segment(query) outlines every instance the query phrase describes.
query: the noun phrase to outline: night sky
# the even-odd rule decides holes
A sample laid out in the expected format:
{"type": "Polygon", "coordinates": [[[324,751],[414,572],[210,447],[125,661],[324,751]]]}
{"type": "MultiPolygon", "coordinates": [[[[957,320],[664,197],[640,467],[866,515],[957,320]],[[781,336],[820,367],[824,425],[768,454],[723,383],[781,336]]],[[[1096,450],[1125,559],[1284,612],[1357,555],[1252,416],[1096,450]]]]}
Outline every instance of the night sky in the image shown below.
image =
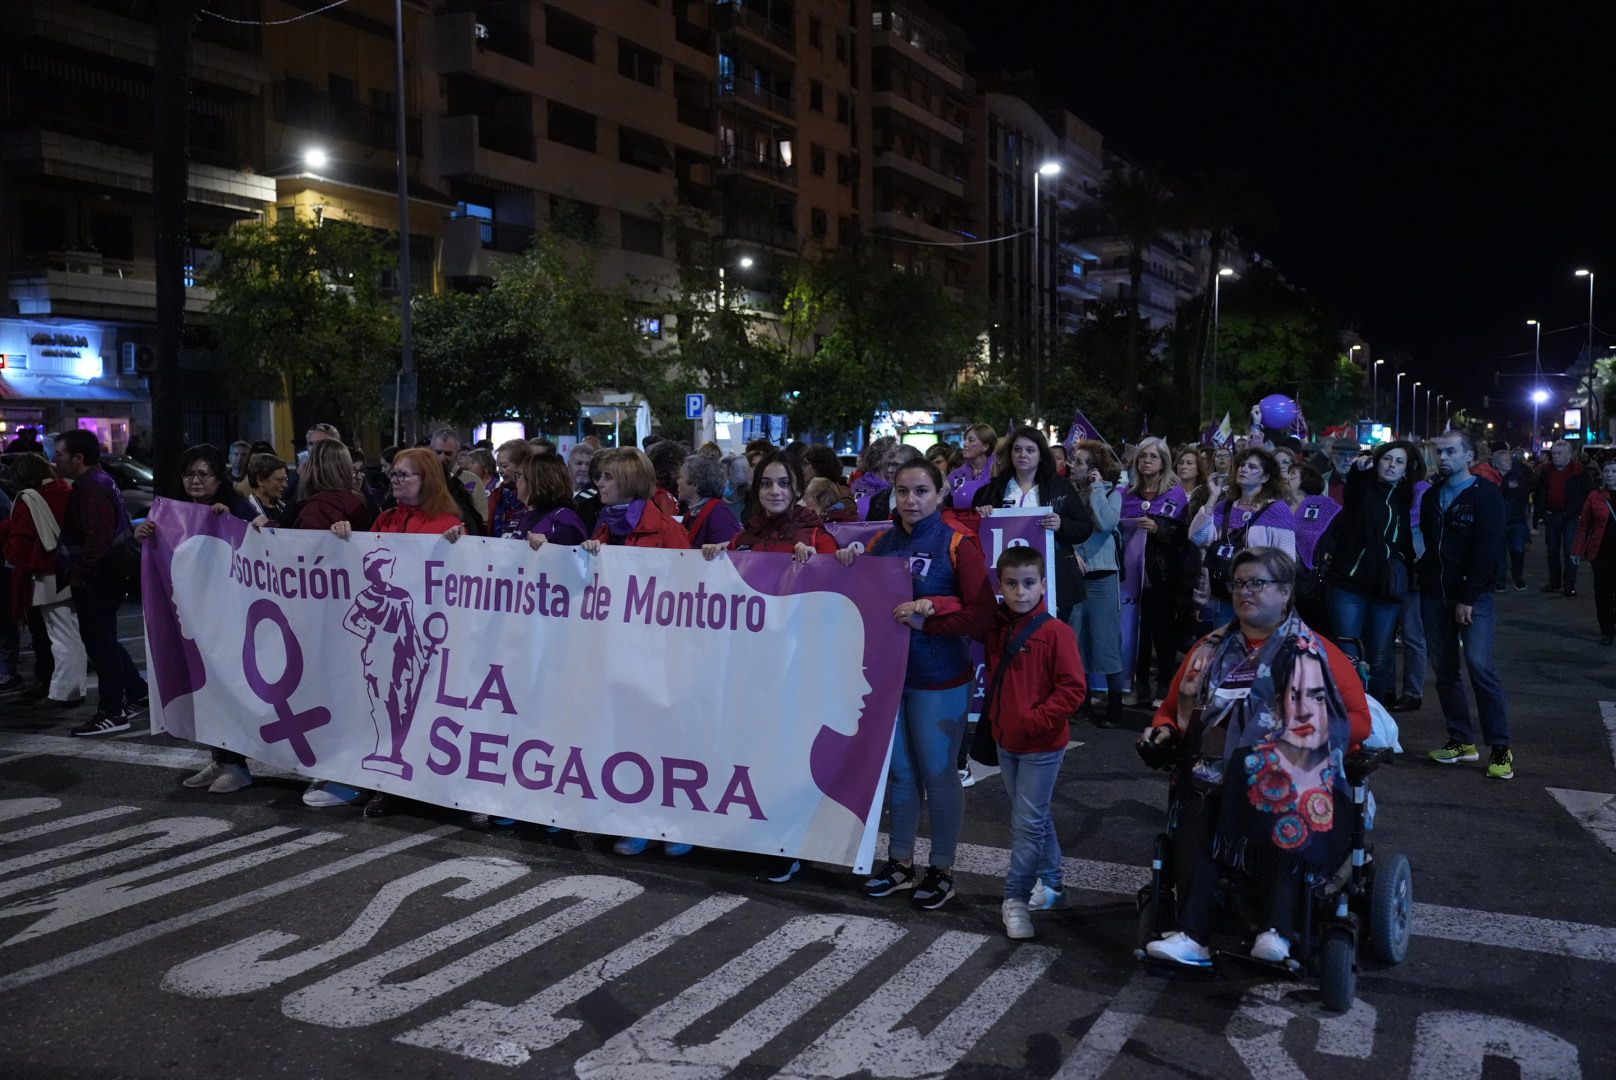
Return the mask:
{"type": "MultiPolygon", "coordinates": [[[[1497,369],[1531,371],[1532,317],[1542,319],[1544,371],[1562,371],[1583,348],[1588,279],[1572,277],[1578,266],[1596,270],[1594,353],[1616,342],[1616,62],[1616,21],[1603,4],[1564,5],[1584,14],[1550,14],[1551,6],[1413,5],[1388,15],[1370,5],[1040,2],[1028,0],[938,0],[974,41],[973,71],[1028,71],[1105,136],[1107,145],[1171,177],[1220,166],[1249,174],[1275,208],[1277,227],[1245,244],[1273,260],[1288,279],[1314,293],[1381,354],[1403,349],[1420,379],[1477,411],[1497,369]]],[[[1516,402],[1526,394],[1524,380],[1501,383],[1516,402]]]]}

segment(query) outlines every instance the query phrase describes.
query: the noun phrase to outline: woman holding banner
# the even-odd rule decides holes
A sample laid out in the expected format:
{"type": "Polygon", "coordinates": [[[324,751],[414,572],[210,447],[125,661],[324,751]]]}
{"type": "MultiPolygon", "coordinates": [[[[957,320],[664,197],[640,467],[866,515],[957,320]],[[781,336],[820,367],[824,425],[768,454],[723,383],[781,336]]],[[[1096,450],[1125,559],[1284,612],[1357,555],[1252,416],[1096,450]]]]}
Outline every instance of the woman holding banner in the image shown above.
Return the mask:
{"type": "MultiPolygon", "coordinates": [[[[598,554],[603,546],[641,547],[685,550],[690,548],[688,535],[683,526],[662,510],[653,499],[657,486],[657,474],[647,454],[631,448],[616,448],[600,454],[597,487],[602,506],[595,535],[581,545],[592,554],[598,554]]],[[[635,856],[642,854],[649,845],[649,839],[637,837],[619,837],[614,844],[614,852],[620,855],[635,856]]],[[[664,852],[671,856],[682,856],[692,851],[692,844],[664,842],[664,852]]]]}
{"type": "Polygon", "coordinates": [[[1056,565],[1056,617],[1068,622],[1072,607],[1084,600],[1085,586],[1075,547],[1090,538],[1096,526],[1087,500],[1078,493],[1070,481],[1057,475],[1054,457],[1042,433],[1030,426],[1019,428],[1003,442],[997,475],[977,490],[972,503],[986,517],[996,507],[1043,506],[1051,509],[1044,519],[1045,527],[1054,530],[1056,565]]]}
{"type": "MultiPolygon", "coordinates": [[[[1163,439],[1152,437],[1142,441],[1135,456],[1134,482],[1123,496],[1122,519],[1123,565],[1123,658],[1134,673],[1134,701],[1140,705],[1153,705],[1150,670],[1153,657],[1157,668],[1156,686],[1164,692],[1173,675],[1177,649],[1177,601],[1185,583],[1185,536],[1189,497],[1179,480],[1181,474],[1168,470],[1169,446],[1163,439]]],[[[1200,456],[1190,452],[1197,468],[1193,479],[1199,477],[1200,456]]]]}
{"type": "Polygon", "coordinates": [[[894,527],[878,534],[869,545],[870,555],[905,559],[911,572],[914,600],[898,605],[893,616],[911,627],[907,673],[895,731],[888,785],[891,824],[888,861],[863,885],[867,896],[882,897],[913,889],[913,905],[927,911],[943,907],[953,895],[952,866],[963,819],[963,797],[955,759],[964,733],[974,673],[969,646],[970,636],[985,633],[996,617],[996,598],[977,536],[955,529],[940,514],[944,481],[932,463],[922,460],[901,465],[892,479],[896,517],[894,527]],[[917,886],[912,852],[922,810],[928,803],[931,827],[930,867],[917,886]],[[937,616],[931,597],[954,597],[959,610],[937,616]]]}
{"type": "MultiPolygon", "coordinates": [[[[228,465],[224,454],[212,444],[200,444],[186,449],[180,461],[182,489],[186,501],[209,506],[215,514],[230,513],[245,521],[253,521],[258,515],[257,510],[237,493],[229,481],[228,465]]],[[[204,788],[215,794],[233,793],[252,784],[252,778],[241,753],[212,747],[212,761],[207,767],[183,780],[183,785],[189,788],[204,788]]],[[[137,542],[143,542],[156,533],[157,525],[149,518],[134,529],[133,536],[137,542]]]]}
{"type": "Polygon", "coordinates": [[[835,554],[838,549],[835,539],[826,529],[820,515],[810,507],[796,505],[802,478],[789,455],[776,451],[761,459],[754,471],[752,484],[753,506],[744,528],[725,543],[709,543],[701,546],[703,557],[710,561],[724,550],[791,554],[800,564],[816,553],[835,554]]]}

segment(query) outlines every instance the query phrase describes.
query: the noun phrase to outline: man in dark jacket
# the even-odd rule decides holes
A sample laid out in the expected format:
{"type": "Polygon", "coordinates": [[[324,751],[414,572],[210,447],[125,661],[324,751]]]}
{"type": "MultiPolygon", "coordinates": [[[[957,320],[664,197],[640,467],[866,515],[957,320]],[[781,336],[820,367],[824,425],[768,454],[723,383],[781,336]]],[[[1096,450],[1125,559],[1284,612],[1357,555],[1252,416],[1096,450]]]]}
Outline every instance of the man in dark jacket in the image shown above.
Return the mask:
{"type": "Polygon", "coordinates": [[[1517,591],[1525,590],[1524,575],[1525,554],[1531,529],[1530,499],[1534,488],[1533,477],[1523,463],[1514,460],[1507,443],[1494,443],[1492,455],[1493,466],[1501,478],[1500,488],[1504,496],[1505,555],[1501,557],[1494,584],[1494,592],[1504,592],[1507,580],[1512,580],[1517,591]]]}
{"type": "Polygon", "coordinates": [[[1440,482],[1425,492],[1419,524],[1425,539],[1425,554],[1417,564],[1428,654],[1449,734],[1447,743],[1427,756],[1444,765],[1479,760],[1470,709],[1460,678],[1461,645],[1483,733],[1492,755],[1485,775],[1498,779],[1513,778],[1513,759],[1504,693],[1491,657],[1495,627],[1492,586],[1503,545],[1504,498],[1498,487],[1476,477],[1469,469],[1476,456],[1470,435],[1450,430],[1436,441],[1440,482]]]}
{"type": "Polygon", "coordinates": [[[1550,593],[1563,591],[1566,596],[1575,596],[1576,565],[1571,561],[1570,553],[1581,508],[1592,486],[1588,475],[1581,462],[1575,459],[1570,443],[1562,440],[1552,444],[1549,462],[1539,471],[1535,496],[1535,519],[1544,526],[1549,579],[1542,591],[1550,593]]]}

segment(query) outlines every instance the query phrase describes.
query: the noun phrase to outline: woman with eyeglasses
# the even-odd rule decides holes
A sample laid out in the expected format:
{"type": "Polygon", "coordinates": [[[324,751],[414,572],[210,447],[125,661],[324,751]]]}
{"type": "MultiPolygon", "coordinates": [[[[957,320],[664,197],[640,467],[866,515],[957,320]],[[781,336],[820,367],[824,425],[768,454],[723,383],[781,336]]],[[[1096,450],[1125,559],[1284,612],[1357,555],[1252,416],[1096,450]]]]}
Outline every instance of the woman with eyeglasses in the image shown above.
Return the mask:
{"type": "MultiPolygon", "coordinates": [[[[200,444],[187,449],[181,459],[180,479],[186,501],[209,506],[214,514],[230,513],[244,521],[252,522],[259,513],[249,502],[238,495],[229,480],[227,459],[218,448],[210,444],[200,444]]],[[[211,794],[230,794],[252,784],[252,778],[241,753],[213,747],[211,764],[183,780],[183,785],[189,788],[204,788],[211,794]]],[[[134,529],[133,535],[139,543],[156,534],[157,525],[149,518],[134,529]]]]}
{"type": "Polygon", "coordinates": [[[1148,762],[1171,761],[1170,815],[1178,901],[1178,928],[1145,946],[1154,959],[1199,968],[1212,966],[1206,936],[1211,931],[1221,863],[1264,875],[1269,880],[1267,927],[1252,943],[1251,956],[1274,964],[1289,958],[1305,873],[1333,873],[1341,863],[1349,836],[1344,759],[1370,735],[1371,720],[1362,685],[1350,659],[1294,612],[1295,563],[1288,554],[1273,547],[1252,547],[1234,555],[1230,585],[1235,618],[1191,648],[1138,748],[1148,762]]]}
{"type": "Polygon", "coordinates": [[[571,546],[583,543],[588,537],[587,530],[572,501],[570,472],[558,455],[535,452],[527,457],[517,472],[514,486],[521,500],[522,510],[508,521],[504,535],[512,539],[525,539],[535,551],[548,542],[571,546]]]}

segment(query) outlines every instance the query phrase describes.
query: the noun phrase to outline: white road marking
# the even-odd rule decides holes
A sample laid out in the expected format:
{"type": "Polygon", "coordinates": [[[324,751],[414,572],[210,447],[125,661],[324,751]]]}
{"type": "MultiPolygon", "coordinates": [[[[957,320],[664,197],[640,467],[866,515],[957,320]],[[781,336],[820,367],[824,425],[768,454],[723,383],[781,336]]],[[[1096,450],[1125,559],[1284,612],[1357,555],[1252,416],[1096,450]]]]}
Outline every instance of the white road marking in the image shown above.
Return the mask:
{"type": "Polygon", "coordinates": [[[1076,1048],[1061,1065],[1051,1080],[1098,1080],[1113,1063],[1135,1031],[1146,1018],[1167,981],[1140,971],[1135,973],[1106,1008],[1090,1026],[1076,1048]]]}
{"type": "Polygon", "coordinates": [[[771,934],[574,1062],[578,1078],[608,1077],[612,1080],[661,1080],[666,1077],[717,1080],[835,992],[907,933],[902,927],[884,920],[848,915],[794,916],[771,934]],[[729,999],[745,994],[750,986],[803,950],[826,945],[829,950],[810,967],[715,1036],[687,1040],[679,1038],[729,999]]]}
{"type": "Polygon", "coordinates": [[[1226,1038],[1251,1075],[1269,1080],[1307,1080],[1307,1073],[1297,1064],[1286,1045],[1286,1031],[1298,1018],[1317,1023],[1316,1050],[1321,1053],[1367,1061],[1373,1054],[1377,1011],[1365,1001],[1355,1000],[1346,1014],[1327,1013],[1318,1002],[1296,1002],[1289,999],[1299,991],[1312,992],[1294,982],[1264,984],[1245,991],[1240,1006],[1225,1028],[1226,1038]]]}
{"type": "Polygon", "coordinates": [[[478,856],[454,859],[427,867],[384,885],[344,931],[331,940],[276,959],[264,958],[301,940],[300,935],[276,930],[263,931],[170,968],[162,983],[163,989],[202,998],[213,998],[260,991],[359,950],[370,943],[407,899],[435,884],[453,880],[464,882],[444,895],[463,900],[479,898],[527,874],[529,868],[503,858],[478,856]]]}
{"type": "Polygon", "coordinates": [[[71,843],[35,851],[0,862],[0,875],[7,875],[36,866],[108,848],[114,849],[103,854],[58,865],[0,882],[0,897],[33,890],[120,864],[141,859],[155,852],[192,843],[230,831],[231,823],[223,819],[193,816],[156,819],[108,832],[101,832],[71,843]],[[142,837],[150,837],[139,844],[130,842],[142,837]]]}
{"type": "Polygon", "coordinates": [[[1511,1019],[1468,1012],[1431,1011],[1418,1018],[1408,1080],[1480,1080],[1484,1075],[1486,1058],[1509,1060],[1517,1066],[1521,1080],[1579,1080],[1583,1075],[1576,1046],[1557,1036],[1511,1019]]]}
{"type": "Polygon", "coordinates": [[[899,1025],[990,939],[981,935],[948,930],[786,1065],[776,1076],[790,1080],[816,1080],[823,1077],[844,1077],[867,1071],[876,1078],[939,1076],[946,1074],[1047,970],[1059,954],[1053,948],[1019,945],[944,1018],[923,1035],[913,1026],[899,1025]]]}
{"type": "Polygon", "coordinates": [[[579,875],[552,880],[338,972],[321,981],[290,994],[282,1001],[282,1012],[290,1018],[331,1027],[352,1028],[394,1019],[461,986],[565,933],[606,914],[643,892],[643,887],[625,879],[594,875],[579,875]],[[384,982],[387,976],[426,961],[439,952],[547,904],[562,900],[576,900],[516,932],[422,976],[403,982],[384,982]]]}
{"type": "Polygon", "coordinates": [[[1616,767],[1616,701],[1602,701],[1599,704],[1602,722],[1607,731],[1609,746],[1613,767],[1616,767]]]}
{"type": "MultiPolygon", "coordinates": [[[[134,738],[79,737],[5,733],[0,735],[0,744],[25,752],[32,756],[61,756],[174,769],[196,769],[211,761],[210,750],[188,744],[162,745],[139,741],[134,738]]],[[[248,767],[255,776],[286,778],[304,775],[253,761],[248,767]]],[[[152,734],[148,728],[132,731],[131,736],[152,734]]]]}
{"type": "Polygon", "coordinates": [[[1553,797],[1581,824],[1611,851],[1616,854],[1616,795],[1594,792],[1554,788],[1547,788],[1548,793],[1553,797]]]}
{"type": "MultiPolygon", "coordinates": [[[[141,808],[130,806],[115,806],[99,810],[54,820],[0,834],[0,845],[22,842],[57,831],[61,831],[131,813],[139,812],[141,808]]],[[[58,800],[15,800],[11,802],[36,802],[53,804],[47,809],[57,809],[60,805],[58,800]]],[[[4,816],[0,814],[0,820],[5,820],[4,816]]]]}
{"type": "MultiPolygon", "coordinates": [[[[454,826],[440,826],[423,832],[406,836],[354,854],[325,865],[216,903],[140,927],[103,942],[84,947],[29,967],[0,975],[0,992],[8,991],[116,954],[206,921],[236,912],[265,900],[271,899],[462,830],[454,826]]],[[[335,838],[337,834],[318,834],[335,838]]]]}
{"type": "Polygon", "coordinates": [[[454,1012],[396,1037],[398,1042],[439,1049],[484,1062],[512,1066],[524,1065],[533,1053],[557,1044],[583,1026],[582,1021],[558,1016],[559,1012],[612,980],[618,979],[684,938],[747,902],[742,896],[720,895],[707,898],[662,924],[638,936],[598,961],[592,962],[515,1006],[507,1007],[475,999],[454,1012]]]}

